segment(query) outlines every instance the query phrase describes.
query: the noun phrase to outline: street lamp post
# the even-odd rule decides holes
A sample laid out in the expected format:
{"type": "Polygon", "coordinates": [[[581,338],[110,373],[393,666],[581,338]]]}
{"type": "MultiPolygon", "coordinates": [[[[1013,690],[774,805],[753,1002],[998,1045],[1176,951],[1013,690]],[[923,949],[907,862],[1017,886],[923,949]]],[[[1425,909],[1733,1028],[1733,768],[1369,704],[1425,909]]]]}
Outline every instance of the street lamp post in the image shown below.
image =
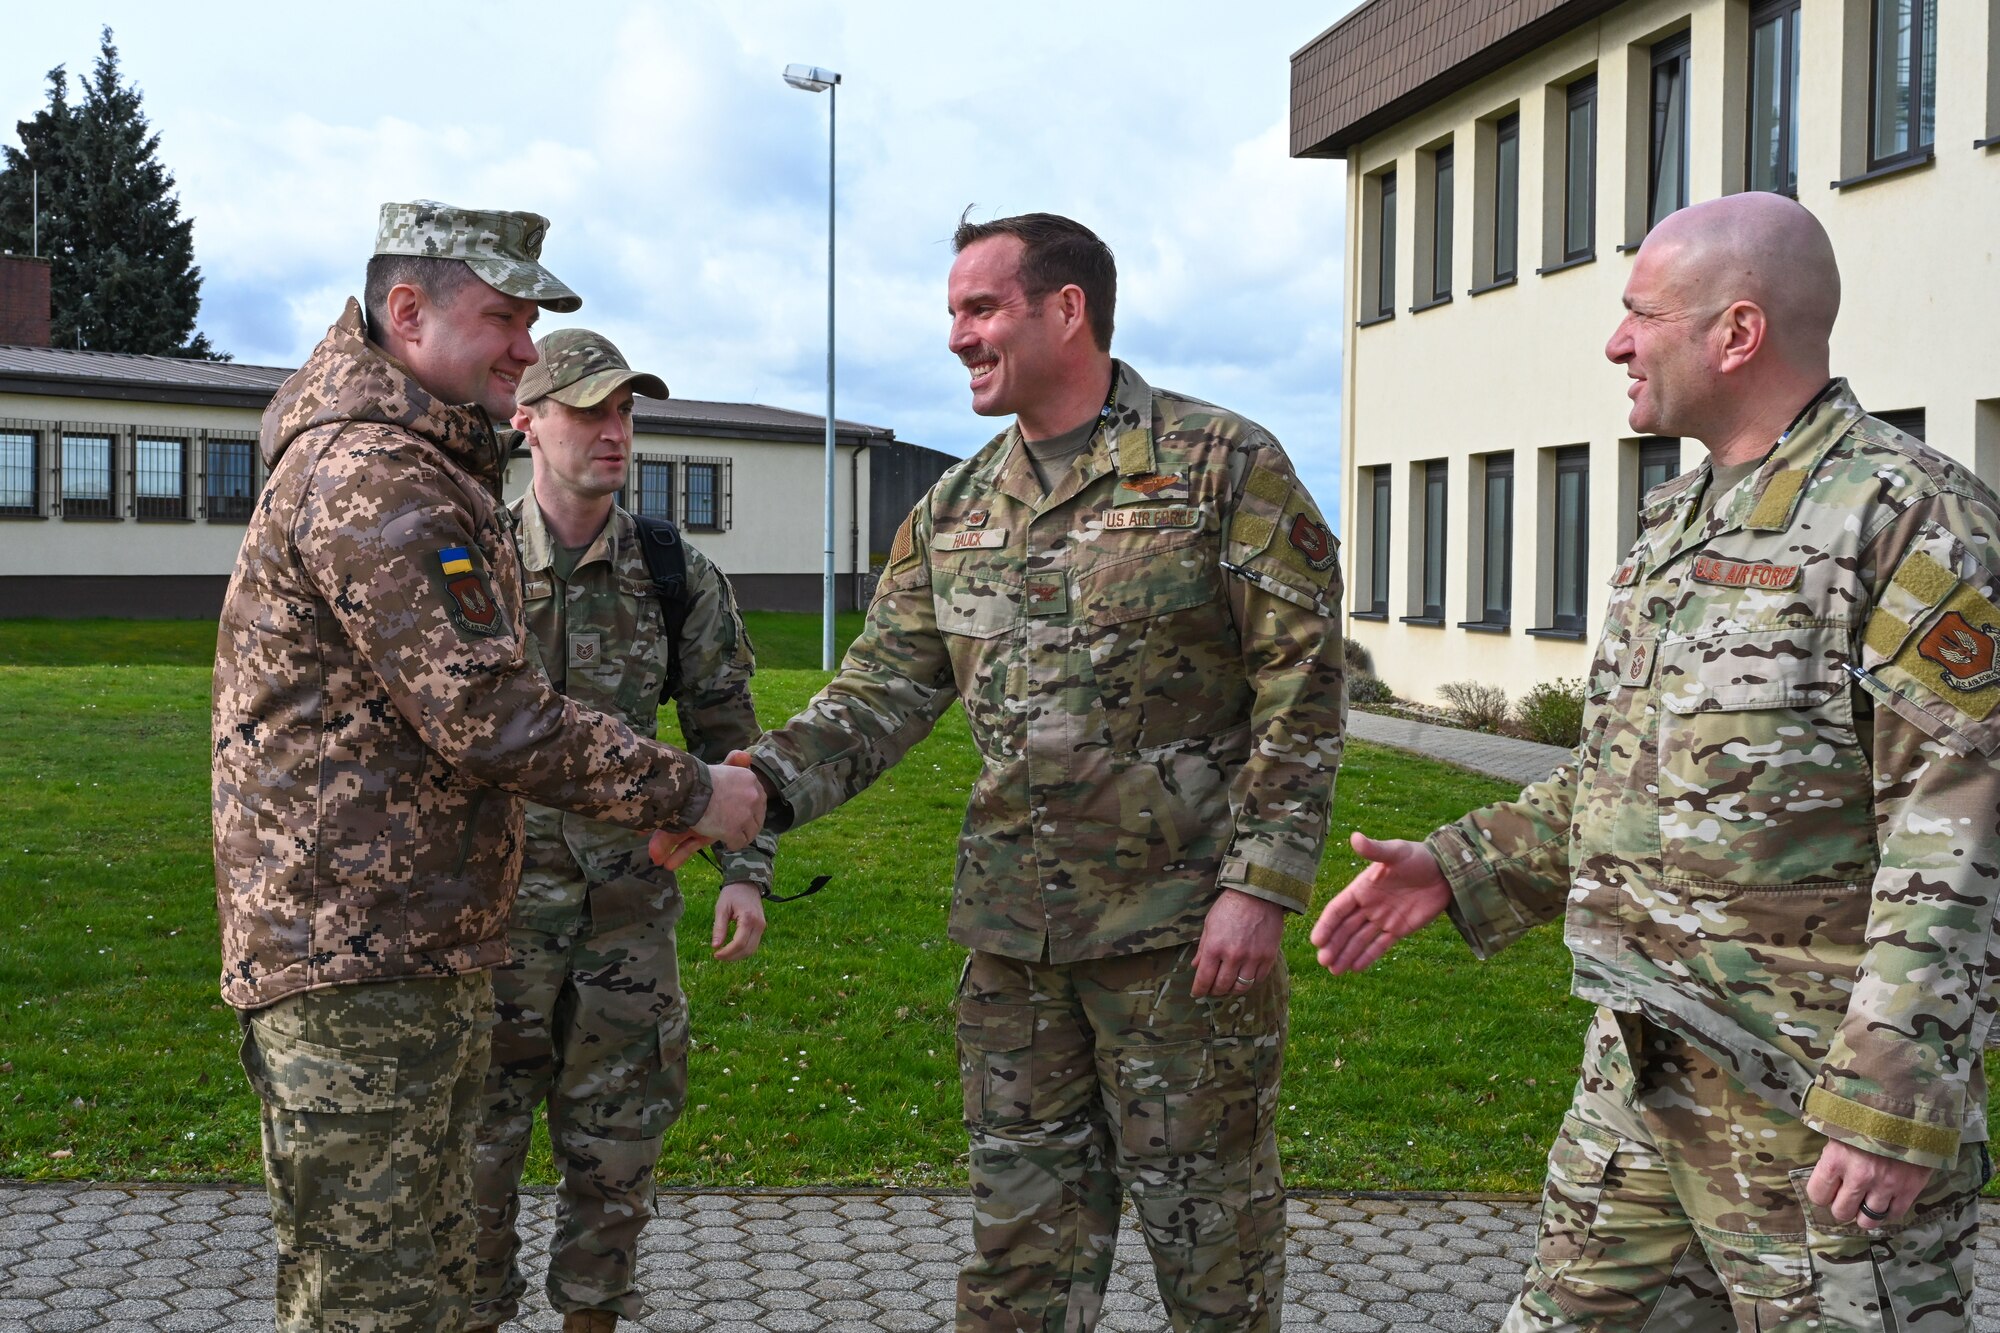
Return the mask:
{"type": "Polygon", "coordinates": [[[835,235],[835,126],[838,88],[842,75],[810,65],[788,64],[783,76],[788,85],[810,92],[826,91],[829,95],[828,255],[827,282],[827,402],[825,424],[824,531],[822,670],[833,671],[835,664],[835,486],[836,464],[835,419],[835,306],[834,277],[835,235]]]}

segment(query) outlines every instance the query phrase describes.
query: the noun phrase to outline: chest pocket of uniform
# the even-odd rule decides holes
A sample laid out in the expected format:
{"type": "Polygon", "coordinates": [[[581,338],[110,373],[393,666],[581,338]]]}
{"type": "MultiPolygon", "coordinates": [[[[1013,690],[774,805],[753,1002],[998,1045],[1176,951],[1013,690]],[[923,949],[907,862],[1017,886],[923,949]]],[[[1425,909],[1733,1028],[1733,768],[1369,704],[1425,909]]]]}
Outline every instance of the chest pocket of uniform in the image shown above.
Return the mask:
{"type": "Polygon", "coordinates": [[[935,618],[949,656],[960,699],[976,741],[989,754],[1008,752],[1017,727],[1018,711],[1014,704],[1026,691],[1025,671],[1014,645],[1023,623],[1024,588],[1018,574],[993,562],[954,566],[941,561],[934,565],[932,584],[935,618]]]}
{"type": "Polygon", "coordinates": [[[1654,685],[1659,727],[1658,795],[1663,869],[1669,878],[1744,888],[1864,882],[1875,872],[1871,779],[1859,741],[1844,663],[1851,659],[1851,631],[1842,625],[1807,624],[1670,643],[1661,647],[1654,685]]]}
{"type": "MultiPolygon", "coordinates": [[[[629,646],[621,645],[623,661],[617,663],[617,705],[620,712],[635,723],[644,734],[651,735],[653,729],[642,724],[656,712],[665,677],[664,613],[658,593],[650,579],[620,579],[621,600],[635,607],[629,646]]],[[[607,635],[606,647],[611,648],[611,635],[607,635]]]]}
{"type": "Polygon", "coordinates": [[[1128,555],[1095,564],[1076,575],[1074,621],[1113,750],[1145,749],[1210,734],[1241,724],[1247,704],[1238,640],[1224,599],[1215,543],[1200,533],[1181,540],[1160,539],[1128,555]]]}

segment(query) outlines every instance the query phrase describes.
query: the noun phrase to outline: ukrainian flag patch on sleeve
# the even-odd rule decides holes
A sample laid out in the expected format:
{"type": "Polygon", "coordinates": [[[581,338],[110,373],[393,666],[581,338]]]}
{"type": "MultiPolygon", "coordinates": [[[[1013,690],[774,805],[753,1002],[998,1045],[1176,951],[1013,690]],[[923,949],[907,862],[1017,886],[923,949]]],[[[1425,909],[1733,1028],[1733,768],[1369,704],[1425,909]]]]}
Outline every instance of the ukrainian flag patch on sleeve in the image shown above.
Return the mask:
{"type": "Polygon", "coordinates": [[[487,637],[499,635],[506,629],[487,579],[475,568],[469,547],[455,546],[441,549],[437,552],[447,614],[456,628],[464,635],[487,637]]]}

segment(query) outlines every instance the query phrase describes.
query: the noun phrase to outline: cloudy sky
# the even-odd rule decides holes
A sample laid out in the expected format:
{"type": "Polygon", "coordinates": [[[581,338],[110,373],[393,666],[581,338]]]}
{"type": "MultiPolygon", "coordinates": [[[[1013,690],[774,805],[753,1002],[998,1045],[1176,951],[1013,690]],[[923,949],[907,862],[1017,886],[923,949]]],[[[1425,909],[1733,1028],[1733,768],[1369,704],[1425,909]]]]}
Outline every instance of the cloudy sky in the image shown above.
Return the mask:
{"type": "Polygon", "coordinates": [[[139,85],[194,232],[205,283],[201,329],[240,361],[297,365],[358,286],[380,201],[416,197],[538,211],[553,219],[543,260],[586,298],[581,313],[543,321],[594,326],[684,397],[759,402],[818,412],[823,405],[827,98],[790,89],[779,74],[792,61],[839,70],[839,415],[892,427],[900,438],[962,455],[976,449],[998,426],[970,413],[964,373],[944,349],[948,234],[968,204],[977,218],[1044,209],[1083,219],[1114,247],[1122,271],[1115,350],[1155,383],[1221,402],[1264,422],[1286,443],[1329,513],[1336,513],[1342,164],[1287,158],[1288,58],[1356,0],[1278,0],[1222,7],[1196,0],[1095,4],[1027,0],[986,12],[908,0],[825,3],[707,0],[348,4],[336,8],[102,0],[98,5],[17,7],[0,50],[0,133],[44,104],[48,68],[89,69],[100,23],[112,24],[127,77],[139,85]]]}

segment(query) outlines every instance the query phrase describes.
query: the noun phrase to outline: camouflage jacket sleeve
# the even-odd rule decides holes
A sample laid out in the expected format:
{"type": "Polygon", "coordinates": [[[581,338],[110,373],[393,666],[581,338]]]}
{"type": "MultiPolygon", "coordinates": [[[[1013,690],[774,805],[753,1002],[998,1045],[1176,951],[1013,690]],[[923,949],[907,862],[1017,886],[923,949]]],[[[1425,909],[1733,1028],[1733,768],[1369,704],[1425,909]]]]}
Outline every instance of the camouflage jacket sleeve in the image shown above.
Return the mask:
{"type": "Polygon", "coordinates": [[[1339,609],[1342,590],[1337,543],[1279,445],[1257,433],[1243,452],[1225,537],[1228,596],[1242,646],[1244,672],[1252,693],[1250,755],[1233,780],[1229,799],[1236,823],[1217,883],[1302,913],[1309,904],[1330,818],[1336,771],[1343,751],[1345,719],[1344,650],[1339,609]]]}
{"type": "Polygon", "coordinates": [[[765,737],[752,751],[757,767],[788,808],[773,817],[779,832],[818,818],[864,790],[926,736],[955,699],[950,662],[937,627],[928,558],[930,535],[927,507],[921,502],[899,529],[863,631],[848,651],[837,674],[797,717],[765,737]]]}
{"type": "MultiPolygon", "coordinates": [[[[683,752],[640,737],[618,719],[580,707],[558,693],[526,653],[519,617],[501,609],[488,624],[465,628],[451,612],[441,552],[469,559],[472,573],[493,586],[472,510],[455,496],[457,486],[398,431],[380,430],[378,440],[355,442],[342,443],[340,466],[317,465],[293,523],[292,538],[302,569],[354,648],[381,681],[386,705],[395,708],[439,756],[477,781],[552,806],[633,828],[688,829],[702,816],[712,788],[704,765],[683,752]]],[[[512,553],[511,541],[488,534],[488,542],[512,553]]]]}
{"type": "MultiPolygon", "coordinates": [[[[751,682],[755,669],[752,647],[741,620],[732,588],[724,573],[690,544],[686,546],[692,602],[682,636],[680,655],[680,685],[673,700],[683,736],[691,752],[708,763],[719,763],[732,751],[750,749],[762,732],[754,712],[751,682]]],[[[717,847],[716,855],[724,883],[746,882],[767,888],[772,884],[776,834],[766,831],[745,848],[732,852],[717,847]]]]}
{"type": "Polygon", "coordinates": [[[1967,675],[1945,678],[1952,631],[1962,621],[1989,644],[2000,631],[2000,550],[1993,514],[1983,505],[1949,493],[1912,506],[1873,544],[1870,562],[1882,588],[1863,631],[1861,687],[1872,704],[1872,719],[1856,719],[1871,734],[1877,856],[1862,959],[1844,1018],[1803,1109],[1812,1128],[1869,1152],[1935,1167],[1954,1162],[1974,1077],[1992,1020],[1993,925],[2000,882],[2000,671],[2000,663],[1968,655],[1967,675]]]}
{"type": "Polygon", "coordinates": [[[807,823],[861,794],[927,735],[958,697],[950,684],[952,662],[938,633],[938,612],[930,594],[930,520],[922,503],[903,519],[863,629],[840,664],[840,671],[795,719],[761,739],[751,757],[789,809],[776,817],[781,831],[807,823]]]}
{"type": "Polygon", "coordinates": [[[1570,883],[1570,832],[1576,777],[1583,764],[1582,748],[1548,778],[1527,787],[1515,800],[1487,806],[1435,831],[1426,842],[1452,888],[1449,917],[1478,958],[1488,959],[1532,928],[1562,916],[1570,883]]]}

